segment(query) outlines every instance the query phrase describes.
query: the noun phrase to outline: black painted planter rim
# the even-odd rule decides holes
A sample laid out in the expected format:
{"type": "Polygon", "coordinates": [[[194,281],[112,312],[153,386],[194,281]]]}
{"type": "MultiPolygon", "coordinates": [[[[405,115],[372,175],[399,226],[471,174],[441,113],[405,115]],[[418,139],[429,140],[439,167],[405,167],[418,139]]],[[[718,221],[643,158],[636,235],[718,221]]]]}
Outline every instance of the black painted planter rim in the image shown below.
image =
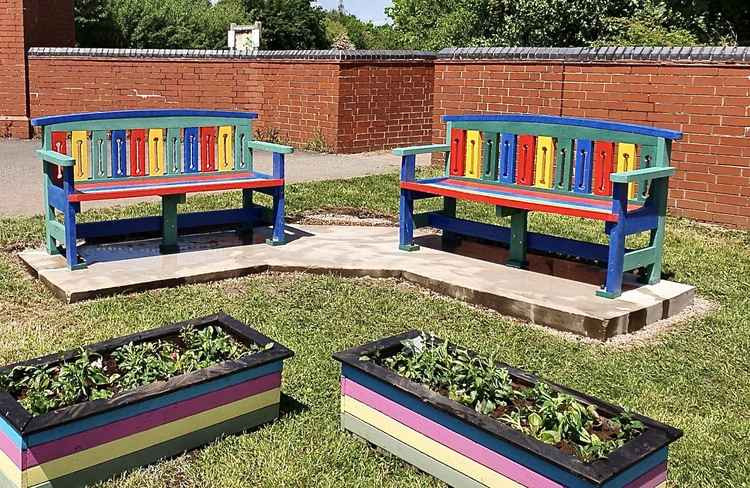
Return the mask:
{"type": "MultiPolygon", "coordinates": [[[[679,429],[638,414],[633,415],[647,426],[646,431],[611,453],[607,459],[585,463],[572,454],[567,454],[555,447],[544,443],[512,428],[508,425],[452,400],[419,383],[409,380],[374,362],[360,360],[360,356],[371,356],[374,352],[399,349],[403,340],[412,339],[423,333],[418,330],[411,330],[400,334],[371,342],[358,347],[335,353],[332,357],[342,363],[371,375],[406,393],[416,397],[421,401],[458,418],[504,441],[508,442],[597,485],[605,483],[645,458],[679,439],[684,434],[679,429]]],[[[593,404],[608,417],[622,413],[623,409],[615,405],[566,387],[540,378],[532,374],[498,361],[497,366],[507,369],[512,378],[528,384],[536,384],[539,380],[548,383],[554,390],[568,394],[585,404],[593,404]]],[[[479,355],[469,349],[469,355],[479,355]]],[[[449,342],[450,347],[456,346],[449,342]]]]}
{"type": "MultiPolygon", "coordinates": [[[[270,343],[274,344],[271,348],[233,360],[224,361],[203,369],[173,377],[165,381],[159,381],[124,392],[108,399],[91,400],[33,417],[11,394],[4,390],[0,390],[0,414],[7,421],[22,435],[26,435],[156,397],[245,370],[254,368],[293,357],[294,353],[289,349],[245,324],[224,313],[217,313],[209,316],[166,325],[161,327],[85,346],[86,350],[98,353],[108,352],[131,342],[138,343],[173,335],[188,326],[217,325],[240,340],[251,341],[262,347],[270,343]]],[[[7,371],[17,366],[54,365],[80,355],[80,349],[76,349],[19,362],[1,367],[0,372],[7,371]]]]}

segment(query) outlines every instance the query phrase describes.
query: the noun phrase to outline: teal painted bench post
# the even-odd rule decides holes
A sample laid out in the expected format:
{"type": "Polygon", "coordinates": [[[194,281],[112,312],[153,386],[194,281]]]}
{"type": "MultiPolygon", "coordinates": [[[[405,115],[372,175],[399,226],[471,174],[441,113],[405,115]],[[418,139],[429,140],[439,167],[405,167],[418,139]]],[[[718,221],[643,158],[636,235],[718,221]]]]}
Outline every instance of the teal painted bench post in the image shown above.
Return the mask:
{"type": "Polygon", "coordinates": [[[669,162],[672,141],[682,138],[680,132],[646,126],[598,120],[523,114],[498,115],[450,115],[443,118],[446,123],[446,144],[394,149],[394,154],[402,157],[400,188],[400,249],[410,251],[418,249],[413,242],[413,228],[428,226],[443,230],[443,248],[451,247],[463,235],[504,243],[509,247],[508,266],[527,267],[527,251],[566,256],[603,265],[606,269],[604,284],[596,294],[607,299],[621,296],[624,273],[640,269],[639,280],[652,285],[661,278],[669,177],[675,173],[669,162]],[[602,245],[528,231],[528,213],[534,211],[603,221],[609,244],[602,245]],[[456,218],[456,207],[458,199],[494,205],[498,217],[510,217],[510,228],[456,218]],[[438,177],[417,180],[414,170],[415,155],[435,152],[446,152],[445,174],[438,177]],[[443,197],[442,209],[414,215],[414,200],[443,197]],[[641,249],[626,249],[626,236],[649,232],[649,244],[641,249]]]}
{"type": "Polygon", "coordinates": [[[43,162],[45,218],[45,247],[50,254],[57,254],[64,248],[69,269],[82,269],[87,265],[78,254],[77,239],[121,237],[137,234],[161,233],[160,251],[165,254],[179,251],[178,236],[181,231],[216,226],[235,226],[246,241],[252,242],[253,228],[267,220],[273,226],[272,237],[266,241],[273,246],[284,244],[284,156],[293,152],[291,147],[252,140],[252,121],[258,117],[255,113],[180,109],[82,113],[38,118],[31,123],[43,130],[42,148],[36,153],[43,162]],[[161,197],[161,216],[124,219],[106,222],[76,223],[76,215],[85,201],[114,200],[151,196],[161,197]],[[242,190],[242,208],[178,214],[178,205],[185,203],[187,193],[242,190]],[[273,174],[267,175],[253,170],[253,150],[273,152],[273,174]],[[266,209],[252,202],[255,191],[267,194],[273,199],[273,208],[266,209]]]}

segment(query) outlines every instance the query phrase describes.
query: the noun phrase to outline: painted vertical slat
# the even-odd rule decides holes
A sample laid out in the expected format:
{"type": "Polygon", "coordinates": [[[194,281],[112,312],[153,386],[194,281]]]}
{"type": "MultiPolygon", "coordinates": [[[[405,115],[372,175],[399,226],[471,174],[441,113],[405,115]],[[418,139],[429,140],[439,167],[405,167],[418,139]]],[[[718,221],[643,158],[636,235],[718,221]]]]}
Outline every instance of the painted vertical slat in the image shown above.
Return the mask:
{"type": "Polygon", "coordinates": [[[543,188],[552,188],[553,184],[553,174],[555,150],[554,141],[552,137],[542,136],[537,137],[537,143],[535,165],[535,186],[543,188]]]}
{"type": "Polygon", "coordinates": [[[593,194],[605,196],[612,194],[612,184],[610,179],[610,175],[614,169],[614,155],[615,151],[614,142],[598,141],[594,145],[594,170],[593,168],[594,177],[593,194]]]}
{"type": "Polygon", "coordinates": [[[573,171],[573,140],[569,138],[560,138],[557,142],[555,172],[554,189],[562,191],[570,191],[573,171]]]}
{"type": "Polygon", "coordinates": [[[479,178],[481,170],[482,142],[480,131],[467,131],[466,157],[465,172],[465,176],[472,178],[479,178]]]}
{"type": "Polygon", "coordinates": [[[89,179],[91,177],[90,164],[90,152],[88,135],[88,131],[71,131],[71,156],[75,159],[74,174],[74,178],[76,181],[89,179]]]}
{"type": "Polygon", "coordinates": [[[113,130],[111,133],[111,166],[112,164],[111,175],[114,178],[123,177],[127,177],[127,145],[126,132],[123,130],[113,130]]]}
{"type": "Polygon", "coordinates": [[[200,127],[200,155],[201,153],[200,168],[200,172],[211,172],[216,171],[216,127],[200,127]]]}
{"type": "MultiPolygon", "coordinates": [[[[67,149],[67,132],[56,131],[51,133],[51,149],[56,152],[63,154],[68,154],[67,149]]],[[[54,183],[61,184],[62,180],[62,168],[56,165],[56,169],[53,175],[51,175],[54,183]]]]}
{"type": "Polygon", "coordinates": [[[165,175],[165,142],[164,129],[155,129],[151,128],[148,133],[149,165],[149,175],[154,176],[165,175]]]}
{"type": "Polygon", "coordinates": [[[186,173],[195,173],[199,171],[199,133],[198,128],[185,128],[183,136],[183,147],[184,167],[183,171],[186,173]]]}
{"type": "MultiPolygon", "coordinates": [[[[636,169],[636,146],[633,144],[618,143],[617,150],[617,172],[631,171],[636,169]]],[[[628,190],[629,198],[635,198],[636,194],[636,183],[631,183],[628,190]]]]}
{"type": "Polygon", "coordinates": [[[588,194],[592,193],[593,155],[593,144],[591,140],[583,139],[578,139],[576,143],[576,155],[574,177],[574,186],[573,190],[577,193],[588,194]]]}
{"type": "Polygon", "coordinates": [[[229,171],[234,168],[233,143],[233,126],[221,126],[218,131],[218,167],[219,171],[229,171]]]}
{"type": "Polygon", "coordinates": [[[252,171],[252,159],[253,155],[248,145],[252,139],[251,134],[250,126],[236,126],[235,131],[234,143],[235,147],[234,166],[235,170],[245,170],[252,171]]]}
{"type": "Polygon", "coordinates": [[[484,142],[483,159],[481,178],[487,180],[497,180],[498,172],[498,165],[499,133],[483,132],[482,137],[484,142]]]}
{"type": "Polygon", "coordinates": [[[501,138],[500,163],[499,180],[502,182],[511,184],[515,182],[516,170],[516,156],[517,152],[516,143],[516,136],[513,134],[503,134],[501,138]]]}
{"type": "Polygon", "coordinates": [[[517,155],[516,162],[517,172],[516,183],[518,184],[530,186],[534,184],[534,165],[536,146],[536,138],[531,135],[522,135],[518,137],[517,148],[517,155]]]}
{"type": "MultiPolygon", "coordinates": [[[[657,147],[653,145],[640,145],[640,168],[649,168],[655,165],[657,147]]],[[[637,189],[635,199],[639,201],[645,201],[648,196],[651,179],[642,182],[637,189]]]]}
{"type": "Polygon", "coordinates": [[[93,178],[98,179],[106,179],[108,176],[108,168],[109,164],[107,146],[107,131],[103,130],[99,130],[92,132],[91,141],[92,151],[91,149],[92,159],[91,163],[93,178]]]}
{"type": "Polygon", "coordinates": [[[129,139],[130,147],[130,176],[146,176],[146,133],[144,129],[134,129],[130,131],[129,139]]]}
{"type": "Polygon", "coordinates": [[[465,172],[466,148],[466,131],[462,129],[451,129],[451,136],[450,171],[450,176],[463,176],[465,172]]]}
{"type": "Polygon", "coordinates": [[[181,166],[182,156],[181,152],[180,129],[176,128],[169,128],[167,132],[165,144],[166,148],[165,170],[166,174],[173,175],[181,173],[181,166]]]}

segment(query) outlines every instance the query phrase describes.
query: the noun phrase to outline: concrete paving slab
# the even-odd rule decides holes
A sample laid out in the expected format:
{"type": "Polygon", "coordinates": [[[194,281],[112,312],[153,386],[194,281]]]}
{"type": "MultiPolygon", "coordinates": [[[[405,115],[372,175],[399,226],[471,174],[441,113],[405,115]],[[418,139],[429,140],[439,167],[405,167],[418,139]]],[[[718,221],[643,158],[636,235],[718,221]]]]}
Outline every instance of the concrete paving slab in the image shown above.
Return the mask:
{"type": "MultiPolygon", "coordinates": [[[[61,256],[48,256],[44,250],[26,250],[19,256],[36,275],[64,301],[71,302],[120,293],[230,278],[266,271],[299,271],[347,276],[392,277],[401,278],[449,296],[487,307],[516,318],[602,340],[637,330],[648,324],[674,315],[693,303],[695,290],[692,286],[666,281],[651,286],[631,286],[619,299],[609,300],[595,296],[597,284],[538,271],[517,269],[488,260],[440,250],[437,235],[429,231],[418,237],[423,249],[409,253],[397,250],[398,229],[390,227],[325,226],[301,225],[287,228],[288,245],[275,247],[262,244],[268,229],[257,229],[254,244],[243,243],[232,231],[180,237],[180,254],[162,255],[158,253],[159,239],[148,239],[134,242],[84,245],[79,249],[90,265],[87,269],[70,272],[61,256]]],[[[541,268],[556,268],[545,264],[551,258],[543,257],[541,268]]]]}

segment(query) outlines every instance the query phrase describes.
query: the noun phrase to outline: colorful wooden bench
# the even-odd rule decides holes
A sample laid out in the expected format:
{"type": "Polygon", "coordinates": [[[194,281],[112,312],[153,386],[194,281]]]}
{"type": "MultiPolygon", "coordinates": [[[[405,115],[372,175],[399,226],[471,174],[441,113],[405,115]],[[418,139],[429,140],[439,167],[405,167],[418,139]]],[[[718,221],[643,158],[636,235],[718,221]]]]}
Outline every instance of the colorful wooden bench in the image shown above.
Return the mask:
{"type": "Polygon", "coordinates": [[[671,142],[681,138],[682,133],[652,127],[596,120],[534,115],[464,115],[443,117],[447,127],[446,144],[396,149],[394,153],[402,157],[400,209],[400,249],[410,251],[418,249],[413,240],[414,227],[428,226],[443,229],[444,244],[453,245],[458,236],[465,235],[507,243],[510,248],[509,266],[525,267],[527,250],[570,256],[607,264],[606,282],[597,295],[613,299],[621,294],[624,272],[642,268],[641,280],[652,285],[660,280],[668,184],[668,178],[676,172],[670,165],[671,142]],[[605,231],[609,238],[609,246],[527,232],[528,211],[538,211],[605,221],[605,231]],[[456,200],[465,200],[496,205],[497,216],[511,217],[511,227],[507,228],[456,218],[456,200]],[[445,176],[420,180],[415,178],[415,155],[436,152],[446,152],[445,176]],[[444,197],[443,210],[414,215],[414,200],[434,197],[444,197]],[[642,249],[630,250],[625,247],[625,236],[642,232],[650,232],[650,243],[642,249]]]}
{"type": "Polygon", "coordinates": [[[37,153],[43,162],[45,197],[46,245],[49,254],[58,254],[63,247],[69,268],[76,269],[87,266],[77,251],[77,239],[108,238],[127,235],[162,232],[161,252],[178,252],[177,237],[179,231],[218,225],[239,225],[243,233],[251,238],[253,227],[261,224],[264,218],[273,223],[273,236],[267,242],[274,245],[284,244],[284,156],[294,151],[291,147],[252,140],[252,121],[258,117],[255,113],[196,110],[133,110],[127,111],[85,113],[37,118],[31,124],[42,128],[43,146],[37,153]],[[76,224],[76,214],[81,212],[81,202],[122,199],[160,195],[162,202],[162,216],[76,224]],[[184,202],[187,193],[238,189],[243,191],[243,208],[177,215],[177,205],[184,202]],[[253,171],[253,150],[273,152],[273,175],[253,171]],[[254,190],[273,197],[273,208],[270,213],[252,202],[254,190]],[[58,220],[57,212],[62,213],[62,223],[58,220]]]}

